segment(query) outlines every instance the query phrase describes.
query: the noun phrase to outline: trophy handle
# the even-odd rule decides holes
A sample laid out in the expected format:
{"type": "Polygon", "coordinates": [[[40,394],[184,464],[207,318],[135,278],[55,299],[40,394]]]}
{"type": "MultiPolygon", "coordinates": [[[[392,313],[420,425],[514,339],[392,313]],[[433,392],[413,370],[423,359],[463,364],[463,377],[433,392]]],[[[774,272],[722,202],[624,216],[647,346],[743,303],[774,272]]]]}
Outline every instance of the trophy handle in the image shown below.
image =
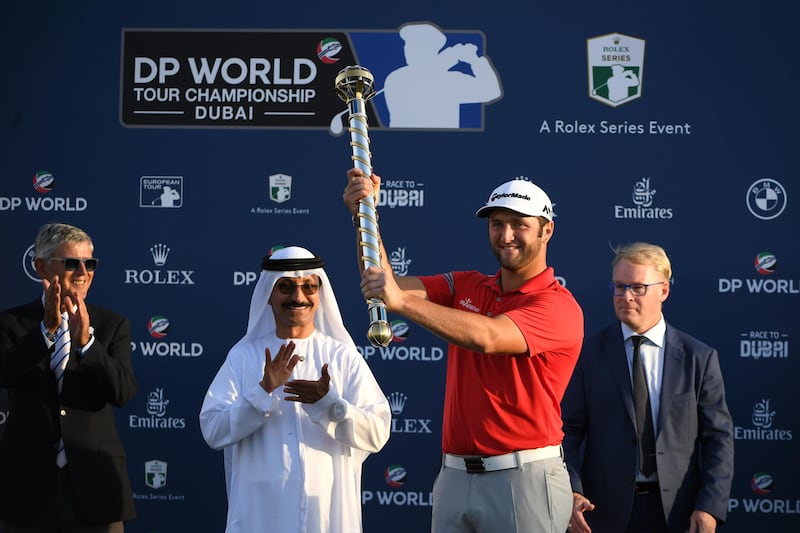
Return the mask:
{"type": "MultiPolygon", "coordinates": [[[[369,150],[369,142],[366,103],[368,99],[375,95],[373,88],[374,78],[368,70],[360,66],[348,66],[341,70],[336,77],[335,86],[338,96],[348,104],[349,120],[350,142],[354,167],[360,169],[366,177],[372,176],[371,154],[369,150]]],[[[381,267],[381,258],[376,206],[374,196],[360,199],[356,219],[359,245],[363,269],[373,266],[381,267]]],[[[367,298],[370,323],[367,335],[368,339],[373,346],[380,347],[388,346],[394,336],[387,320],[384,302],[378,298],[367,298]]]]}

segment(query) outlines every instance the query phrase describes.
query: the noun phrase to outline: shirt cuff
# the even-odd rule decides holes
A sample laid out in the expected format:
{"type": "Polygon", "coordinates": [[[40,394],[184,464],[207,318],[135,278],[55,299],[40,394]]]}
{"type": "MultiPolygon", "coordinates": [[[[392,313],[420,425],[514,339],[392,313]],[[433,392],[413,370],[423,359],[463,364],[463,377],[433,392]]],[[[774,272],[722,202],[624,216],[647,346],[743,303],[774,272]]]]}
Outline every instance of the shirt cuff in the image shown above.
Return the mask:
{"type": "Polygon", "coordinates": [[[52,333],[47,329],[42,321],[40,323],[40,327],[43,337],[48,348],[52,347],[55,342],[56,334],[52,333]]]}
{"type": "Polygon", "coordinates": [[[277,409],[280,400],[278,392],[278,388],[271,393],[267,392],[258,382],[254,387],[249,390],[244,396],[247,401],[257,410],[262,413],[265,417],[274,413],[277,409]]]}
{"type": "Polygon", "coordinates": [[[86,345],[85,345],[77,351],[81,356],[85,355],[94,343],[95,342],[95,338],[93,334],[91,334],[89,340],[86,345]]]}
{"type": "Polygon", "coordinates": [[[347,414],[347,403],[341,397],[338,391],[331,382],[328,392],[319,400],[312,404],[302,404],[311,419],[318,422],[328,419],[334,422],[339,422],[345,419],[347,414]]]}

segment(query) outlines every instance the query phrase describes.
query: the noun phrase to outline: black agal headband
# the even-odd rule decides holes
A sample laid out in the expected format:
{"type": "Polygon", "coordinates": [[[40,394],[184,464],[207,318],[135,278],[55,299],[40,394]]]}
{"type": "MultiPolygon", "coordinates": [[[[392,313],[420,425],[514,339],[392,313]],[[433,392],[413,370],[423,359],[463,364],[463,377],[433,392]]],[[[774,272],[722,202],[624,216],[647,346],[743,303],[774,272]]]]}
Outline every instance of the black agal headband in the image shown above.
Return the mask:
{"type": "Polygon", "coordinates": [[[262,270],[271,271],[295,271],[316,269],[324,267],[324,263],[321,257],[317,256],[310,258],[282,259],[272,260],[269,256],[265,256],[262,260],[262,270]]]}

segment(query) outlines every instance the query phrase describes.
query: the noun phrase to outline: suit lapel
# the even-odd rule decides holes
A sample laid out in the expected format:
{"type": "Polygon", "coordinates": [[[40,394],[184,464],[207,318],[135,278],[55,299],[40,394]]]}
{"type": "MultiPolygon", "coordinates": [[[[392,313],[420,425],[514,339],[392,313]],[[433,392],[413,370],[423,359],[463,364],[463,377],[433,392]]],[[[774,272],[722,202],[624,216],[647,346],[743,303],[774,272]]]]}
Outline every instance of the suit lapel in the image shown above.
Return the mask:
{"type": "Polygon", "coordinates": [[[605,343],[603,353],[606,354],[608,367],[613,375],[624,404],[633,425],[635,428],[635,414],[633,402],[632,387],[630,371],[627,360],[624,342],[619,325],[614,326],[610,326],[606,331],[605,343]]]}
{"type": "Polygon", "coordinates": [[[685,355],[683,344],[673,328],[667,325],[665,336],[664,357],[664,361],[659,412],[656,437],[665,425],[675,391],[679,389],[679,385],[682,375],[682,363],[685,355]]]}
{"type": "Polygon", "coordinates": [[[34,326],[42,321],[44,310],[41,300],[38,299],[21,308],[21,313],[17,315],[17,319],[25,331],[29,330],[34,326]]]}

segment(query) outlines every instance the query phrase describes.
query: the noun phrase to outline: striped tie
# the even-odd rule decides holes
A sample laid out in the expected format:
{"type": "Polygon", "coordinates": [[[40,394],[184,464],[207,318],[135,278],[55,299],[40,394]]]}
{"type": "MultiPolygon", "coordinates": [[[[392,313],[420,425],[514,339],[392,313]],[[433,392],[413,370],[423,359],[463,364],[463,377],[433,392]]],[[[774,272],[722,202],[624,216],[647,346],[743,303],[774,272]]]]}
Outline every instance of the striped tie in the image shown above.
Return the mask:
{"type": "MultiPolygon", "coordinates": [[[[50,367],[53,371],[57,381],[59,394],[61,393],[64,374],[65,369],[68,361],[71,348],[71,342],[68,319],[68,315],[66,312],[62,314],[62,321],[58,331],[53,352],[50,361],[50,367]]],[[[64,447],[63,438],[59,441],[59,447],[56,459],[56,463],[60,468],[64,466],[67,461],[64,447]]]]}

